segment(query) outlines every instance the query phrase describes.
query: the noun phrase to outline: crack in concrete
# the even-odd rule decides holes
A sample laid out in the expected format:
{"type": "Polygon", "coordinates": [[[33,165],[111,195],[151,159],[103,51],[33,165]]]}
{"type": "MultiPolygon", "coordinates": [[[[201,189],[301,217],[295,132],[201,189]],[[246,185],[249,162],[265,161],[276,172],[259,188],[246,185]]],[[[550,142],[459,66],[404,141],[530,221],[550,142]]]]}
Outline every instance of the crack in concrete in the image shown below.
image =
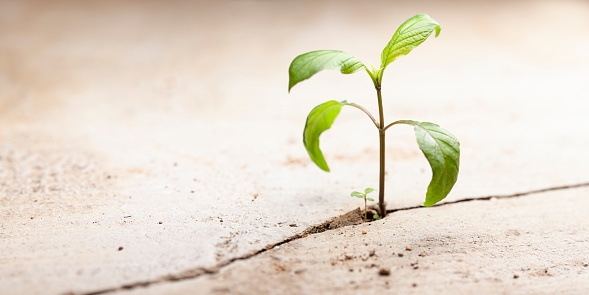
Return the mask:
{"type": "MultiPolygon", "coordinates": [[[[487,201],[495,199],[502,199],[519,197],[553,191],[571,189],[582,187],[589,187],[589,181],[584,183],[552,187],[524,192],[517,193],[505,195],[495,195],[483,197],[467,198],[454,201],[437,204],[430,207],[436,207],[465,202],[476,201],[487,201]]],[[[387,214],[392,213],[399,211],[414,210],[412,209],[428,208],[424,206],[420,205],[416,206],[387,210],[387,214]]]]}
{"type": "MultiPolygon", "coordinates": [[[[177,274],[170,274],[154,280],[141,281],[110,288],[94,291],[81,293],[69,292],[63,295],[100,295],[119,291],[151,286],[152,285],[184,280],[195,279],[204,275],[210,275],[218,273],[223,268],[237,261],[246,260],[279,246],[310,235],[347,226],[352,224],[343,224],[331,226],[341,216],[332,218],[319,225],[310,227],[300,233],[287,238],[285,240],[269,245],[259,250],[240,257],[233,258],[221,263],[214,267],[210,268],[205,268],[201,267],[187,270],[177,274]]],[[[564,190],[585,187],[589,187],[589,182],[553,187],[506,195],[497,195],[474,198],[467,198],[435,205],[431,207],[437,207],[466,202],[475,201],[487,201],[495,199],[502,199],[513,198],[553,191],[564,190]]],[[[388,213],[418,209],[427,207],[421,206],[416,206],[387,210],[388,213]]],[[[342,215],[342,216],[350,214],[358,210],[357,209],[342,215]]]]}
{"type": "Polygon", "coordinates": [[[62,295],[98,295],[110,293],[118,291],[128,290],[141,287],[147,287],[151,285],[198,278],[203,275],[210,274],[217,274],[222,268],[240,260],[245,260],[284,244],[288,243],[294,240],[313,234],[310,230],[315,227],[311,227],[303,232],[292,236],[280,242],[266,246],[265,248],[259,250],[240,257],[234,258],[221,263],[214,267],[210,268],[205,268],[201,267],[194,269],[190,269],[177,274],[170,274],[154,280],[141,281],[110,288],[94,291],[81,293],[71,292],[65,293],[62,295]]]}

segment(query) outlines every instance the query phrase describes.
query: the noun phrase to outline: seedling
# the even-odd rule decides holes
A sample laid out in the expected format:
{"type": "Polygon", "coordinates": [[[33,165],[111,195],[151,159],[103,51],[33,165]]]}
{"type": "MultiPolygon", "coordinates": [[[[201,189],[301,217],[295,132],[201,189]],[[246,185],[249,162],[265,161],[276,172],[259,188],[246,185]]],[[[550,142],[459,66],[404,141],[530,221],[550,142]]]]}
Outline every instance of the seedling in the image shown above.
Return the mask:
{"type": "Polygon", "coordinates": [[[318,72],[325,69],[335,69],[344,74],[350,74],[363,70],[367,72],[373,83],[377,94],[379,116],[378,120],[366,109],[359,105],[345,101],[328,101],[315,107],[308,115],[303,134],[303,143],[311,159],[318,167],[327,172],[330,170],[319,147],[319,137],[324,131],[329,129],[343,106],[349,106],[359,109],[369,117],[378,131],[380,155],[379,184],[379,205],[380,217],[386,216],[386,210],[384,197],[385,187],[385,131],[392,126],[401,124],[413,126],[418,145],[428,161],[432,170],[432,178],[427,190],[424,206],[432,206],[446,197],[456,182],[459,170],[459,159],[460,155],[459,142],[451,133],[432,123],[407,120],[397,120],[385,126],[381,89],[383,74],[387,66],[400,57],[406,55],[423,42],[435,31],[437,38],[441,29],[440,25],[426,14],[419,14],[404,22],[397,30],[381,54],[381,64],[379,68],[372,66],[370,70],[359,60],[347,53],[335,50],[321,50],[309,52],[298,56],[292,61],[289,70],[289,91],[298,83],[309,78],[318,72]]]}
{"type": "MultiPolygon", "coordinates": [[[[351,194],[352,197],[363,198],[364,200],[365,205],[364,214],[364,220],[366,223],[367,219],[367,201],[374,201],[374,199],[366,197],[368,196],[366,195],[376,190],[372,188],[366,188],[364,192],[364,193],[359,192],[357,191],[353,191],[351,194]]],[[[380,219],[380,217],[376,214],[372,217],[376,220],[380,219]]]]}

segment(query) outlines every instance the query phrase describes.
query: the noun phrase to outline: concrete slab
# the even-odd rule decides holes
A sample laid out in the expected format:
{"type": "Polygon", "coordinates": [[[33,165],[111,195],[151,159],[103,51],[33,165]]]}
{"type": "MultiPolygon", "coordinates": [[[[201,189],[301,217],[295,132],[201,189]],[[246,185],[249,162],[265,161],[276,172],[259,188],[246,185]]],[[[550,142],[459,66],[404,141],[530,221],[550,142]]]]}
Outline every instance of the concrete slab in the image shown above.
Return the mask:
{"type": "MultiPolygon", "coordinates": [[[[384,92],[387,118],[434,121],[451,131],[462,141],[461,175],[449,200],[519,192],[588,181],[585,151],[589,139],[579,131],[589,127],[587,116],[588,41],[582,38],[589,8],[586,2],[453,3],[365,2],[360,3],[310,2],[154,2],[114,1],[87,2],[0,1],[0,77],[0,285],[7,294],[38,294],[93,291],[156,278],[192,269],[212,267],[264,248],[360,205],[348,192],[377,184],[376,134],[367,119],[353,110],[344,110],[332,129],[322,137],[322,146],[333,172],[328,175],[311,165],[299,139],[306,115],[312,107],[328,99],[348,99],[375,110],[375,103],[369,80],[361,73],[350,77],[326,72],[286,93],[288,63],[299,53],[322,48],[341,49],[376,65],[380,52],[400,22],[417,13],[427,12],[444,26],[442,33],[387,69],[384,92]]],[[[429,178],[429,168],[413,141],[411,130],[403,128],[389,132],[387,196],[390,209],[421,204],[429,178]]]]}
{"type": "Polygon", "coordinates": [[[416,209],[396,212],[385,220],[327,231],[288,243],[247,260],[236,262],[214,275],[206,275],[198,279],[179,282],[170,282],[113,294],[341,294],[525,294],[586,294],[589,290],[589,255],[587,251],[589,235],[584,229],[589,226],[585,208],[589,208],[589,189],[584,188],[508,199],[451,204],[441,207],[416,209]]]}

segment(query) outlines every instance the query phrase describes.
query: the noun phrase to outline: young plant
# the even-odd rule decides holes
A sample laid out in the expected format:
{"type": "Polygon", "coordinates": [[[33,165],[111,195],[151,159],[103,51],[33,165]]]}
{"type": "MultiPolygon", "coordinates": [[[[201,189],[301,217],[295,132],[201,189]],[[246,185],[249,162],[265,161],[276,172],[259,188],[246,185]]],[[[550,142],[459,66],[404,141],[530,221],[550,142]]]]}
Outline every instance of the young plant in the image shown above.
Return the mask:
{"type": "MultiPolygon", "coordinates": [[[[357,191],[353,191],[351,194],[351,197],[363,198],[365,202],[364,217],[364,222],[368,221],[367,220],[367,201],[374,201],[374,199],[366,197],[368,196],[366,195],[376,190],[372,188],[366,188],[363,194],[357,191]]],[[[377,220],[381,218],[377,215],[373,215],[373,218],[377,220]]]]}
{"type": "Polygon", "coordinates": [[[384,199],[385,186],[385,131],[392,126],[401,124],[413,126],[418,144],[429,163],[432,170],[432,178],[427,190],[424,206],[432,206],[446,197],[456,182],[459,170],[459,159],[460,155],[459,142],[452,134],[433,123],[404,120],[399,120],[385,125],[381,92],[382,79],[386,67],[400,57],[406,55],[430,36],[435,29],[437,38],[441,30],[440,25],[426,14],[419,14],[404,22],[397,30],[382,52],[381,57],[381,64],[379,68],[372,66],[370,70],[359,60],[347,53],[335,50],[321,50],[309,52],[298,56],[293,60],[289,68],[289,91],[298,83],[309,78],[318,72],[325,69],[335,69],[344,74],[350,74],[363,70],[367,72],[373,82],[376,92],[379,113],[378,120],[366,109],[359,105],[345,101],[328,101],[315,107],[308,115],[303,134],[303,143],[311,159],[318,167],[327,172],[330,170],[319,147],[319,135],[330,128],[343,106],[349,106],[359,109],[369,117],[378,131],[380,155],[379,184],[379,204],[380,218],[387,214],[384,199]]]}

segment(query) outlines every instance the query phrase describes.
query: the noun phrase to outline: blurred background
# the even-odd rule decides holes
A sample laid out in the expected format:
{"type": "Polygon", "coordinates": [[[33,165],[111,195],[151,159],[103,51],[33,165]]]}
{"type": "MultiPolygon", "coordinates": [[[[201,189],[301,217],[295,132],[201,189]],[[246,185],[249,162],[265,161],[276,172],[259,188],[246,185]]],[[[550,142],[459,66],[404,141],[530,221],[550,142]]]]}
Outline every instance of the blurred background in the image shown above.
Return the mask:
{"type": "MultiPolygon", "coordinates": [[[[427,13],[443,26],[439,38],[432,38],[385,70],[383,90],[386,120],[407,119],[436,122],[460,138],[463,151],[460,179],[451,197],[456,198],[501,194],[586,181],[588,159],[585,154],[589,84],[589,41],[584,30],[589,26],[589,2],[583,1],[111,1],[0,1],[0,6],[0,140],[7,160],[8,150],[84,148],[103,155],[104,162],[139,175],[183,158],[198,166],[186,167],[206,182],[238,183],[236,189],[256,193],[287,188],[294,191],[347,194],[348,189],[377,185],[377,134],[369,120],[354,109],[344,110],[330,131],[322,135],[322,147],[333,172],[327,175],[312,165],[302,145],[301,135],[307,113],[316,105],[331,99],[354,101],[377,113],[375,94],[368,76],[362,72],[345,76],[333,71],[322,72],[287,93],[287,68],[296,55],[319,49],[339,49],[351,54],[368,64],[379,65],[380,53],[400,24],[417,13],[427,13]],[[326,188],[317,178],[329,183],[343,188],[326,188]]],[[[418,204],[429,180],[429,168],[416,146],[411,130],[401,128],[388,132],[388,169],[391,194],[400,195],[400,204],[418,204]]],[[[9,165],[4,163],[4,187],[23,185],[14,179],[7,182],[9,165]]],[[[154,177],[172,172],[153,173],[154,177]]]]}

